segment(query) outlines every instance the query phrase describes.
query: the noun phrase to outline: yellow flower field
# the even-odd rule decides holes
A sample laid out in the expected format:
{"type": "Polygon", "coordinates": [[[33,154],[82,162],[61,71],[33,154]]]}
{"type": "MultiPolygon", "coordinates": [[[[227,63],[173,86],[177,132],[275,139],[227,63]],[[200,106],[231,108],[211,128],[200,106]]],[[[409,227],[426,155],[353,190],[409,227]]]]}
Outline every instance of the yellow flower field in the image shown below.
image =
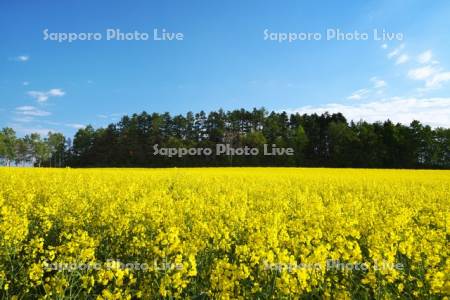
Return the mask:
{"type": "Polygon", "coordinates": [[[450,294],[449,232],[450,228],[450,171],[263,168],[148,169],[36,169],[0,168],[0,298],[136,299],[175,298],[208,299],[313,299],[330,298],[339,299],[444,298],[450,294]]]}

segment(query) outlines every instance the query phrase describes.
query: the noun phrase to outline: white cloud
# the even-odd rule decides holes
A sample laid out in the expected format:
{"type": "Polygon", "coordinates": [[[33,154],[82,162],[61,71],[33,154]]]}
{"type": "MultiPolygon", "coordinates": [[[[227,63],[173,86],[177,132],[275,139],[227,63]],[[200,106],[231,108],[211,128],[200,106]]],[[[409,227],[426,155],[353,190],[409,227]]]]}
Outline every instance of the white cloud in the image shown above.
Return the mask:
{"type": "Polygon", "coordinates": [[[61,89],[52,89],[47,92],[47,93],[49,96],[53,96],[57,97],[64,96],[65,94],[65,92],[61,89]]]}
{"type": "Polygon", "coordinates": [[[19,62],[27,62],[30,58],[30,56],[28,55],[21,55],[17,56],[9,59],[11,60],[19,62]]]}
{"type": "Polygon", "coordinates": [[[408,77],[414,80],[421,80],[425,81],[425,87],[423,91],[440,88],[444,82],[450,81],[450,72],[439,69],[429,66],[413,69],[408,72],[408,77]]]}
{"type": "Polygon", "coordinates": [[[382,50],[383,49],[387,49],[388,47],[389,46],[385,43],[381,45],[382,50]]]}
{"type": "Polygon", "coordinates": [[[333,113],[341,112],[347,119],[355,121],[364,120],[369,122],[384,121],[388,119],[394,122],[399,122],[404,124],[408,124],[413,120],[418,120],[431,126],[450,127],[450,98],[407,98],[395,97],[393,98],[383,99],[366,103],[359,103],[351,105],[338,104],[334,103],[317,106],[308,106],[286,111],[290,113],[322,113],[326,112],[333,113]]]}
{"type": "Polygon", "coordinates": [[[19,106],[21,107],[17,107],[16,110],[23,111],[27,111],[35,109],[35,107],[31,106],[19,106]]]}
{"type": "MultiPolygon", "coordinates": [[[[434,76],[426,81],[426,87],[429,88],[436,88],[441,87],[442,83],[449,81],[450,81],[450,72],[441,72],[434,75],[434,76]]],[[[450,113],[449,115],[449,120],[450,118],[450,113]]]]}
{"type": "Polygon", "coordinates": [[[406,45],[402,44],[396,48],[392,51],[387,54],[388,58],[392,58],[399,55],[404,48],[405,46],[406,45]]]}
{"type": "Polygon", "coordinates": [[[370,83],[371,81],[373,85],[373,89],[365,88],[354,91],[351,95],[346,98],[349,100],[361,100],[367,98],[367,96],[373,92],[379,95],[383,94],[384,92],[383,88],[387,86],[387,82],[375,76],[370,78],[370,83]]]}
{"type": "Polygon", "coordinates": [[[409,60],[409,56],[406,54],[401,54],[397,59],[395,63],[396,65],[405,63],[406,62],[409,60]]]}
{"type": "Polygon", "coordinates": [[[20,115],[26,116],[39,117],[43,116],[47,116],[51,115],[51,113],[47,111],[41,110],[33,106],[19,106],[21,107],[16,107],[16,111],[15,112],[20,115]]]}
{"type": "Polygon", "coordinates": [[[418,63],[424,64],[430,62],[430,61],[432,58],[432,51],[430,50],[428,50],[418,55],[417,60],[420,62],[418,63]]]}
{"type": "Polygon", "coordinates": [[[43,128],[38,125],[35,127],[25,127],[21,124],[16,124],[11,124],[11,127],[13,127],[15,131],[21,134],[25,134],[36,133],[40,134],[41,136],[45,136],[49,133],[47,132],[55,132],[55,131],[49,128],[43,128]]]}
{"type": "Polygon", "coordinates": [[[438,71],[434,68],[430,66],[424,66],[426,67],[422,67],[414,69],[409,70],[408,75],[408,77],[414,80],[424,80],[428,78],[438,71]]]}
{"type": "Polygon", "coordinates": [[[25,115],[24,116],[14,117],[13,120],[17,122],[26,123],[31,122],[35,120],[34,117],[25,115]]]}
{"type": "Polygon", "coordinates": [[[34,98],[39,102],[43,102],[47,101],[49,97],[48,97],[47,93],[38,91],[29,91],[28,94],[30,97],[34,98]]]}
{"type": "Polygon", "coordinates": [[[366,96],[370,91],[367,89],[360,89],[355,91],[348,97],[346,98],[349,100],[360,100],[366,96]]]}
{"type": "Polygon", "coordinates": [[[48,128],[23,128],[22,131],[30,133],[37,133],[42,136],[44,136],[48,135],[49,132],[54,132],[56,131],[48,128]]]}
{"type": "Polygon", "coordinates": [[[36,99],[39,103],[45,102],[51,97],[60,97],[65,95],[65,93],[62,89],[56,88],[52,89],[48,90],[50,91],[29,91],[27,94],[31,97],[36,99]]]}
{"type": "Polygon", "coordinates": [[[415,80],[420,80],[425,81],[425,88],[420,88],[417,90],[424,92],[428,91],[428,90],[440,88],[445,82],[450,81],[450,72],[445,70],[444,68],[440,67],[439,61],[433,59],[432,50],[428,50],[418,55],[417,59],[421,64],[428,63],[428,65],[421,67],[409,70],[408,75],[409,78],[415,80]]]}
{"type": "Polygon", "coordinates": [[[79,129],[87,127],[85,126],[87,125],[72,123],[68,123],[70,124],[65,124],[65,126],[70,127],[75,129],[79,129]]]}
{"type": "Polygon", "coordinates": [[[109,114],[100,114],[96,115],[98,118],[103,119],[109,119],[113,121],[118,120],[119,117],[127,114],[123,113],[111,113],[109,114]]]}
{"type": "Polygon", "coordinates": [[[372,77],[370,80],[373,84],[374,88],[378,89],[381,88],[386,87],[387,85],[387,83],[383,80],[380,79],[376,77],[372,77]]]}

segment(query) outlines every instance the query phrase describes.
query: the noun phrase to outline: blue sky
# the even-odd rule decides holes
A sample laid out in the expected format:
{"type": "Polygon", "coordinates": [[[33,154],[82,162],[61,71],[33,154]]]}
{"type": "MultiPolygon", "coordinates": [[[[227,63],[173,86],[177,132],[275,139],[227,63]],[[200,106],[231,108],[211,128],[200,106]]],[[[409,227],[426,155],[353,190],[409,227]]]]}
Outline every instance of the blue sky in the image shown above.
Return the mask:
{"type": "Polygon", "coordinates": [[[122,115],[141,111],[183,113],[188,111],[264,107],[270,110],[286,110],[290,112],[306,112],[341,111],[350,119],[365,119],[371,121],[390,119],[405,123],[418,119],[433,126],[450,126],[450,4],[446,1],[240,1],[24,1],[0,1],[0,127],[11,126],[21,135],[33,131],[44,133],[49,130],[73,135],[79,127],[89,124],[99,127],[115,121],[122,115]],[[51,33],[101,33],[102,40],[63,42],[44,40],[44,29],[51,33]],[[106,29],[118,29],[122,32],[147,32],[150,38],[145,41],[128,41],[106,40],[106,29]],[[321,40],[283,41],[273,39],[276,33],[321,33],[321,40]],[[326,31],[339,29],[343,33],[368,33],[368,40],[345,40],[327,39],[326,31]],[[153,29],[182,33],[183,41],[153,41],[153,29]],[[402,39],[379,41],[373,38],[373,29],[404,35],[402,39]],[[273,35],[265,39],[265,31],[273,35]]]}

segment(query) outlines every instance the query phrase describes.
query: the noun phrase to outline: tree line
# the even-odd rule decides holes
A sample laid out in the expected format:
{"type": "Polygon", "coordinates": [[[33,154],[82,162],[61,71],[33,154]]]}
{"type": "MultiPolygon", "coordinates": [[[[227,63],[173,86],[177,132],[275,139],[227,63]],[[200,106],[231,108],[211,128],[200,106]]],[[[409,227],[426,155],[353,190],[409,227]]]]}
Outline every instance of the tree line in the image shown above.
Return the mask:
{"type": "Polygon", "coordinates": [[[36,166],[63,167],[67,165],[69,159],[66,156],[68,152],[70,139],[66,139],[63,134],[49,132],[46,137],[41,137],[41,135],[37,133],[32,133],[21,138],[18,138],[15,131],[11,128],[5,127],[0,132],[0,164],[8,166],[14,165],[19,166],[28,166],[32,165],[36,166]]]}
{"type": "Polygon", "coordinates": [[[5,127],[0,134],[0,157],[4,164],[32,164],[36,166],[70,167],[134,167],[199,166],[289,166],[334,167],[397,168],[450,168],[450,129],[442,128],[432,128],[415,120],[407,126],[389,121],[370,123],[365,121],[349,122],[341,113],[329,114],[289,114],[285,112],[269,112],[262,108],[249,111],[244,109],[229,111],[220,110],[207,113],[203,112],[172,116],[168,113],[142,113],[122,117],[120,121],[101,128],[96,129],[90,125],[77,131],[72,141],[59,133],[51,133],[42,138],[37,134],[28,135],[22,138],[16,138],[13,130],[5,127]],[[236,148],[247,146],[260,149],[260,155],[252,156],[236,156],[224,155],[169,157],[154,155],[154,146],[169,148],[214,148],[218,144],[227,144],[236,148]],[[294,156],[262,156],[264,144],[274,144],[278,147],[294,148],[294,156]]]}

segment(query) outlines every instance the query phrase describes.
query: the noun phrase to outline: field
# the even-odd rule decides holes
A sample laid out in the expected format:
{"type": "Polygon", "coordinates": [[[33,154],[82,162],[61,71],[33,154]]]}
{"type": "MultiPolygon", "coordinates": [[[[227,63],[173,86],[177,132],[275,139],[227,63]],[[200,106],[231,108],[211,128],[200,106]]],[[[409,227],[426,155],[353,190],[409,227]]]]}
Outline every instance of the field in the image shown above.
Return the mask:
{"type": "Polygon", "coordinates": [[[439,299],[450,295],[449,233],[450,229],[450,171],[250,168],[206,169],[38,169],[0,168],[0,298],[136,299],[175,298],[210,299],[297,299],[346,298],[365,299],[418,298],[439,299]]]}

